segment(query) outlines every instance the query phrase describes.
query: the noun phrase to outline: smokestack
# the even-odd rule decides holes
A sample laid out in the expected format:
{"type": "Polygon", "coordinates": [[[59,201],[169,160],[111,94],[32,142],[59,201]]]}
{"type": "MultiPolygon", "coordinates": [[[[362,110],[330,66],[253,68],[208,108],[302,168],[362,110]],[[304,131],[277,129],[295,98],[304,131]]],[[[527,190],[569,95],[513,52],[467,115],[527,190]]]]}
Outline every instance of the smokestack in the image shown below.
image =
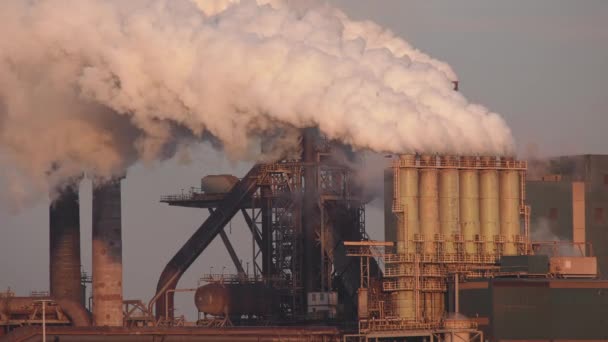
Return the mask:
{"type": "Polygon", "coordinates": [[[122,295],[122,251],[121,228],[121,178],[113,178],[110,182],[98,183],[94,182],[93,197],[93,215],[92,234],[93,244],[92,248],[93,260],[93,321],[96,326],[123,326],[122,295]]]}
{"type": "Polygon", "coordinates": [[[78,186],[81,179],[72,182],[60,191],[58,198],[51,203],[49,210],[49,219],[50,282],[50,295],[57,299],[69,299],[77,303],[84,303],[83,293],[81,287],[81,281],[80,238],[80,228],[78,186]]]}

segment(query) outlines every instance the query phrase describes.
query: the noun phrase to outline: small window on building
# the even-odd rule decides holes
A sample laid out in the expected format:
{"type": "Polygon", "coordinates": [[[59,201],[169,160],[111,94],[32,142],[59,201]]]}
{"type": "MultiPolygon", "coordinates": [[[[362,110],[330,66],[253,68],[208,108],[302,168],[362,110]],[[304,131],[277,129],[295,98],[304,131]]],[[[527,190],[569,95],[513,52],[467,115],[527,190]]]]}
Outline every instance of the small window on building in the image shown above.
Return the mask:
{"type": "Polygon", "coordinates": [[[604,185],[608,185],[608,174],[604,174],[604,179],[603,177],[604,183],[604,185]]]}
{"type": "Polygon", "coordinates": [[[558,209],[556,208],[550,208],[549,213],[549,219],[553,221],[556,221],[558,219],[559,215],[558,209]]]}
{"type": "Polygon", "coordinates": [[[596,223],[604,223],[605,221],[605,219],[604,208],[595,208],[594,213],[594,218],[596,223]]]}
{"type": "Polygon", "coordinates": [[[320,301],[324,301],[324,295],[322,292],[320,295],[320,301]]]}

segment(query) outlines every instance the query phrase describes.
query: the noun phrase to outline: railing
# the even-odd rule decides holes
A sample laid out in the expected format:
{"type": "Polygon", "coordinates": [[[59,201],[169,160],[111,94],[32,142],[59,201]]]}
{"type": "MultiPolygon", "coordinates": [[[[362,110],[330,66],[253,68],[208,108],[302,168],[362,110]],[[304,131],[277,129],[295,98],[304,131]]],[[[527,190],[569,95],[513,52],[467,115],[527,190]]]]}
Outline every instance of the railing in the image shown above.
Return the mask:
{"type": "Polygon", "coordinates": [[[384,319],[360,320],[359,323],[359,329],[361,333],[366,333],[372,331],[390,331],[409,330],[426,331],[431,329],[440,327],[440,323],[425,323],[399,318],[386,318],[384,319]]]}
{"type": "Polygon", "coordinates": [[[440,169],[444,168],[467,169],[477,169],[481,170],[486,169],[527,170],[527,161],[512,160],[493,157],[473,157],[451,158],[437,158],[437,156],[432,156],[429,162],[419,158],[414,158],[398,159],[393,162],[393,167],[398,168],[427,168],[440,169]]]}
{"type": "MultiPolygon", "coordinates": [[[[411,268],[400,268],[390,267],[385,269],[384,278],[395,277],[411,277],[415,276],[415,271],[411,268]]],[[[442,270],[427,268],[423,268],[420,272],[420,276],[425,277],[443,277],[447,274],[441,271],[442,270]]]]}
{"type": "Polygon", "coordinates": [[[478,324],[472,320],[464,319],[446,319],[442,321],[425,323],[403,318],[384,318],[382,319],[364,319],[359,321],[359,329],[360,333],[368,333],[374,331],[419,331],[424,335],[434,330],[447,329],[478,329],[478,324]]]}
{"type": "Polygon", "coordinates": [[[414,263],[418,262],[423,263],[454,264],[455,263],[484,264],[491,264],[496,262],[496,256],[491,254],[417,254],[409,253],[407,254],[386,254],[380,257],[384,258],[384,262],[387,264],[414,263]]]}
{"type": "Polygon", "coordinates": [[[384,281],[382,284],[384,292],[385,291],[395,291],[408,290],[413,291],[415,287],[413,282],[412,280],[406,281],[401,280],[401,281],[397,280],[395,281],[384,281]]]}

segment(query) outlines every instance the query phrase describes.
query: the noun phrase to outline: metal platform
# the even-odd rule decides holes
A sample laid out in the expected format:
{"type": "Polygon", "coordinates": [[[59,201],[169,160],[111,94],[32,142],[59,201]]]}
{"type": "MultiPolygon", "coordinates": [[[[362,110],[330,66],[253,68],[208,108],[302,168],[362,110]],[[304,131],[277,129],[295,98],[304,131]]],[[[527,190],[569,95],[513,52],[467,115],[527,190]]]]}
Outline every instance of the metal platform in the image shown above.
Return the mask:
{"type": "MultiPolygon", "coordinates": [[[[161,341],[165,342],[178,341],[228,341],[232,342],[247,341],[279,341],[302,342],[327,342],[340,341],[342,333],[335,327],[272,327],[241,327],[219,328],[182,327],[162,328],[120,328],[98,327],[83,328],[63,327],[47,327],[46,332],[47,341],[76,341],[80,342],[109,341],[161,341]]],[[[26,327],[14,331],[6,336],[0,337],[0,342],[15,342],[42,341],[42,327],[26,327]]]]}

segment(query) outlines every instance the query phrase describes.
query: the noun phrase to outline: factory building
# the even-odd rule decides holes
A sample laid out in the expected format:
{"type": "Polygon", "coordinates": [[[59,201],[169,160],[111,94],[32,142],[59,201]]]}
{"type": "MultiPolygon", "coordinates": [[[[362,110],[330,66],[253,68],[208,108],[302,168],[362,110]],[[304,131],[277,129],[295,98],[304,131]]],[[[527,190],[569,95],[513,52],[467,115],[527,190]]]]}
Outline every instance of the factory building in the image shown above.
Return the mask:
{"type": "Polygon", "coordinates": [[[588,279],[554,279],[531,277],[521,278],[500,278],[473,280],[460,284],[460,311],[475,321],[487,340],[492,341],[523,341],[536,340],[541,341],[604,340],[608,338],[606,327],[608,323],[608,282],[588,279]]]}
{"type": "Polygon", "coordinates": [[[597,257],[600,277],[604,279],[608,276],[608,235],[604,232],[608,231],[608,155],[580,155],[554,158],[543,164],[542,171],[533,177],[529,177],[526,185],[528,202],[532,208],[530,219],[531,225],[531,234],[534,240],[553,240],[557,239],[574,242],[582,246],[586,243],[591,246],[593,250],[587,252],[597,257]]]}
{"type": "Polygon", "coordinates": [[[90,312],[83,307],[77,279],[80,258],[77,187],[67,187],[50,210],[51,255],[51,295],[44,298],[49,304],[40,304],[39,298],[0,294],[0,331],[10,341],[39,340],[42,320],[51,326],[48,333],[57,340],[84,340],[103,333],[99,340],[148,340],[160,337],[169,340],[244,340],[254,335],[257,340],[330,341],[439,341],[608,340],[604,331],[608,293],[608,282],[597,279],[597,262],[589,242],[602,257],[602,220],[605,180],[601,156],[587,156],[555,159],[547,175],[529,178],[527,162],[501,156],[400,155],[392,157],[385,175],[386,241],[371,241],[365,231],[365,200],[352,169],[354,154],[341,145],[328,142],[311,129],[303,132],[301,158],[254,165],[244,177],[209,175],[187,193],[163,196],[161,203],[208,211],[209,215],[160,272],[155,294],[148,303],[122,298],[121,179],[93,183],[93,304],[90,312]],[[203,274],[197,288],[179,282],[180,278],[216,237],[222,240],[238,273],[233,275],[203,274]],[[224,228],[239,214],[246,222],[245,232],[252,238],[253,268],[246,271],[224,228]],[[175,312],[174,295],[190,291],[199,312],[198,321],[188,322],[175,312]],[[563,249],[561,243],[547,242],[553,235],[567,241],[579,250],[563,249]],[[534,239],[540,230],[535,221],[547,221],[545,239],[534,239]]]}

